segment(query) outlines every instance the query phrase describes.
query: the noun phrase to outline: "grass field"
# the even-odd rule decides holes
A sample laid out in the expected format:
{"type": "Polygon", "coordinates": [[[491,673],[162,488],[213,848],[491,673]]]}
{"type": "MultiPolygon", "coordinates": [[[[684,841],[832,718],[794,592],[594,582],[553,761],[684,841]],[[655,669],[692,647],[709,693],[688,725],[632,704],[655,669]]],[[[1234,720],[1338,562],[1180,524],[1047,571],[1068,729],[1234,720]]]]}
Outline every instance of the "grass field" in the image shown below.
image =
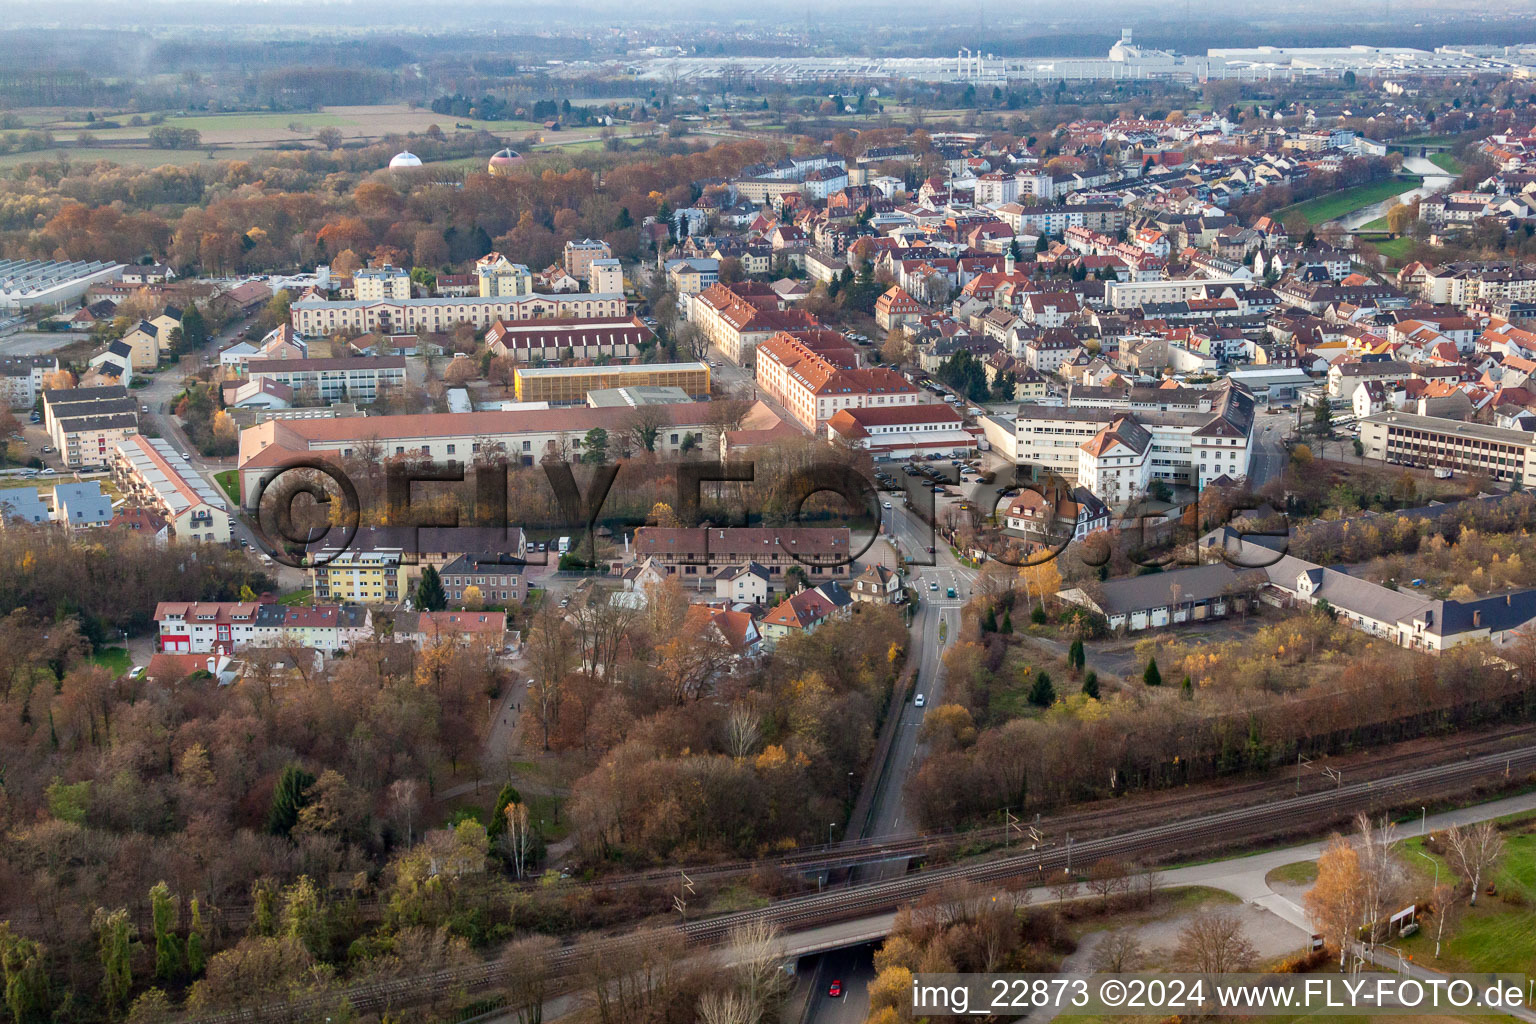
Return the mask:
{"type": "Polygon", "coordinates": [[[1315,226],[1341,217],[1372,204],[1397,196],[1418,186],[1422,179],[1414,177],[1388,179],[1348,188],[1326,194],[1279,211],[1282,219],[1294,214],[1300,215],[1311,225],[1315,226]]]}
{"type": "MultiPolygon", "coordinates": [[[[1443,943],[1441,959],[1434,960],[1434,921],[1429,919],[1419,933],[1404,941],[1404,949],[1413,951],[1416,959],[1445,971],[1504,971],[1529,972],[1536,963],[1536,915],[1529,909],[1536,898],[1536,834],[1529,831],[1536,823],[1524,824],[1526,831],[1512,830],[1505,833],[1505,856],[1493,879],[1498,895],[1480,895],[1475,907],[1466,908],[1460,921],[1443,943]]],[[[1422,854],[1422,841],[1416,837],[1405,842],[1405,858],[1425,885],[1431,884],[1434,870],[1422,854]]],[[[1455,873],[1444,860],[1426,854],[1439,863],[1441,880],[1455,873]]]]}
{"type": "Polygon", "coordinates": [[[1391,143],[1395,145],[1410,145],[1443,146],[1453,145],[1457,140],[1458,136],[1442,135],[1421,135],[1395,140],[1391,143]]]}
{"type": "Polygon", "coordinates": [[[1464,166],[1452,154],[1443,152],[1429,155],[1427,159],[1438,167],[1452,174],[1461,175],[1464,166]]]}
{"type": "Polygon", "coordinates": [[[131,656],[124,647],[110,647],[105,648],[91,656],[91,661],[108,669],[117,675],[125,674],[132,666],[131,656]]]}
{"type": "MultiPolygon", "coordinates": [[[[181,166],[205,162],[209,159],[205,147],[194,150],[169,150],[127,147],[78,147],[67,145],[31,152],[0,155],[0,169],[41,161],[67,161],[72,164],[85,165],[104,160],[125,166],[153,168],[166,165],[181,166]]],[[[241,160],[250,159],[259,154],[274,151],[243,147],[228,148],[215,146],[215,160],[241,160]]]]}
{"type": "Polygon", "coordinates": [[[238,470],[223,470],[215,474],[215,478],[220,487],[232,504],[238,508],[240,504],[238,470]]]}
{"type": "Polygon", "coordinates": [[[1309,885],[1317,879],[1317,866],[1315,861],[1303,861],[1277,867],[1266,874],[1266,884],[1309,885]]]}
{"type": "Polygon", "coordinates": [[[1397,238],[1371,242],[1379,252],[1390,260],[1401,263],[1407,259],[1414,243],[1412,237],[1405,236],[1397,238]]]}

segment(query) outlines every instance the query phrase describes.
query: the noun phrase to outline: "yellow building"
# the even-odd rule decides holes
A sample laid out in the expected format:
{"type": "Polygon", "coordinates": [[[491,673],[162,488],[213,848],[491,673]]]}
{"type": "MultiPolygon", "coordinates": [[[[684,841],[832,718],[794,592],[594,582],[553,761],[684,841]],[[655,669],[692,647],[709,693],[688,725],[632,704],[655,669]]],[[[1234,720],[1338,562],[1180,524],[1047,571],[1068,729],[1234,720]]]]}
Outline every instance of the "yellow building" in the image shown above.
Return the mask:
{"type": "Polygon", "coordinates": [[[328,603],[399,603],[405,576],[400,567],[401,555],[399,551],[347,550],[324,564],[311,569],[316,602],[328,603]]]}
{"type": "Polygon", "coordinates": [[[517,401],[528,402],[544,401],[552,405],[575,405],[585,403],[588,391],[628,387],[647,386],[678,387],[690,396],[707,396],[710,391],[710,373],[708,365],[702,362],[680,362],[649,364],[532,368],[518,367],[515,372],[515,392],[517,401]]]}

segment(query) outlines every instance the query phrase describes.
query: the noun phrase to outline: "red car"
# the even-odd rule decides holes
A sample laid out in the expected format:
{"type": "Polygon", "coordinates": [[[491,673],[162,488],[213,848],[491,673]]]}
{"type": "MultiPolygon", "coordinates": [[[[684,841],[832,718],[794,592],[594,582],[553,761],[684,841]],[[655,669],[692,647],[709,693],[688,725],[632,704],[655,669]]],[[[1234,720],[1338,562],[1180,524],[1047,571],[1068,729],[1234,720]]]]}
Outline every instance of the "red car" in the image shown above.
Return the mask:
{"type": "Polygon", "coordinates": [[[831,982],[828,991],[829,998],[836,998],[841,997],[843,993],[841,981],[836,979],[831,982]]]}

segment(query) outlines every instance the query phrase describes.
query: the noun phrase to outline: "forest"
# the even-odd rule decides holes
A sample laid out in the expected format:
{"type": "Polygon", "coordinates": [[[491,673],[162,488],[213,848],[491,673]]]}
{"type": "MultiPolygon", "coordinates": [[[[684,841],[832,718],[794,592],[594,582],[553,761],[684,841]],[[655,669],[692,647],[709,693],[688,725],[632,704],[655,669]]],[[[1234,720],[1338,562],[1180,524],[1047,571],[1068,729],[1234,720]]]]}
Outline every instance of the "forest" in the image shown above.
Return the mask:
{"type": "MultiPolygon", "coordinates": [[[[666,908],[644,889],[616,899],[540,877],[547,841],[568,831],[576,863],[598,876],[623,865],[743,857],[824,840],[827,822],[844,819],[905,658],[906,630],[898,610],[862,605],[850,619],[783,642],[767,660],[741,659],[714,632],[699,629],[676,582],[653,589],[643,610],[610,603],[602,590],[564,610],[548,607],[529,620],[523,744],[555,761],[560,781],[518,778],[519,768],[482,750],[489,710],[511,680],[495,653],[473,644],[431,643],[420,649],[390,641],[388,612],[374,614],[375,637],[322,664],[290,644],[239,652],[239,681],[224,687],[202,670],[180,679],[121,676],[91,660],[92,651],[121,628],[145,629],[157,596],[247,600],[268,581],[240,570],[241,555],[184,547],[168,550],[101,533],[86,541],[5,531],[0,544],[12,613],[0,621],[0,647],[17,653],[0,676],[0,944],[10,1016],[21,1024],[57,1019],[156,1021],[179,1005],[195,1011],[319,993],[398,974],[478,963],[504,943],[595,928],[666,908]]],[[[446,991],[430,1015],[459,998],[446,991]]]]}

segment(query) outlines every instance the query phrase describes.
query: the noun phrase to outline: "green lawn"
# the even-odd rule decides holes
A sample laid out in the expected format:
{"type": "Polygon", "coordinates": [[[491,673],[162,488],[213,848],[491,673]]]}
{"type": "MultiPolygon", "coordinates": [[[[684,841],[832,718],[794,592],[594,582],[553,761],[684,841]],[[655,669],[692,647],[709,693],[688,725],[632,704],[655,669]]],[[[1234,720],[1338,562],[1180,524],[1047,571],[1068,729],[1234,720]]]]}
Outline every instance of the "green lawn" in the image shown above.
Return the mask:
{"type": "Polygon", "coordinates": [[[278,597],[278,603],[290,606],[298,606],[311,604],[313,599],[313,592],[310,590],[299,590],[278,597]]]}
{"type": "Polygon", "coordinates": [[[215,478],[220,487],[229,499],[233,506],[240,507],[238,470],[232,469],[216,473],[215,478]]]}
{"type": "Polygon", "coordinates": [[[122,675],[128,672],[132,665],[131,655],[124,647],[109,647],[101,650],[92,655],[90,659],[93,663],[103,666],[117,675],[122,675]]]}
{"type": "Polygon", "coordinates": [[[1429,155],[1428,160],[1437,166],[1451,174],[1461,175],[1463,168],[1462,164],[1450,153],[1441,152],[1429,155]]]}
{"type": "Polygon", "coordinates": [[[1303,861],[1277,867],[1266,874],[1266,884],[1309,885],[1317,879],[1317,866],[1315,861],[1303,861]]]}
{"type": "Polygon", "coordinates": [[[1282,219],[1292,214],[1298,214],[1314,226],[1336,219],[1354,211],[1412,190],[1422,183],[1422,179],[1414,177],[1388,179],[1348,188],[1329,193],[1279,211],[1282,219]]]}
{"type": "Polygon", "coordinates": [[[1414,239],[1410,235],[1397,238],[1370,242],[1376,249],[1390,260],[1401,263],[1405,261],[1414,244],[1414,239]]]}
{"type": "MultiPolygon", "coordinates": [[[[1536,914],[1530,909],[1536,898],[1536,833],[1512,830],[1505,833],[1505,856],[1493,880],[1499,895],[1479,894],[1477,906],[1463,909],[1461,920],[1443,942],[1441,959],[1434,960],[1434,918],[1425,918],[1420,933],[1402,942],[1406,951],[1412,951],[1417,959],[1442,971],[1504,971],[1530,973],[1536,966],[1536,914]]],[[[1422,855],[1422,841],[1416,837],[1405,842],[1405,859],[1426,891],[1432,882],[1434,869],[1422,855]]],[[[1454,872],[1445,861],[1437,857],[1442,882],[1454,872]]]]}

